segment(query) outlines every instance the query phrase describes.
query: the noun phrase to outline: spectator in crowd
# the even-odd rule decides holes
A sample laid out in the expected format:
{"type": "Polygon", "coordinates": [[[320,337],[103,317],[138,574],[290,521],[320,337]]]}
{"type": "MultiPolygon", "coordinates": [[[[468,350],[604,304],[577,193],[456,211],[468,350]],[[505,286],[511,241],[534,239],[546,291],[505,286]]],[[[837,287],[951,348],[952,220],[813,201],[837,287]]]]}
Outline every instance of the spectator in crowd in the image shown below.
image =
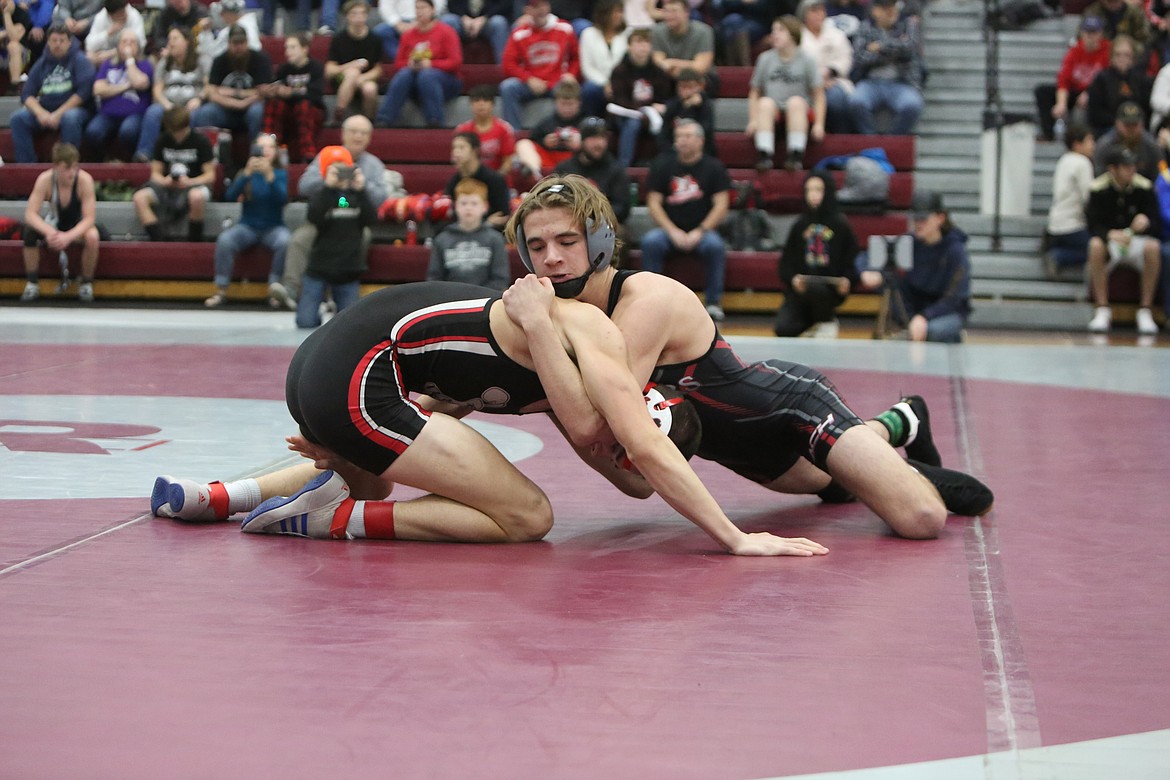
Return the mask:
{"type": "MultiPolygon", "coordinates": [[[[416,19],[414,0],[379,0],[378,11],[381,22],[372,30],[382,43],[383,49],[383,59],[388,62],[395,62],[401,36],[414,25],[416,19]]],[[[440,19],[446,10],[446,3],[442,0],[437,0],[436,17],[440,19]]]]}
{"type": "Polygon", "coordinates": [[[434,239],[426,279],[432,280],[460,282],[498,290],[505,290],[512,280],[507,250],[501,233],[484,222],[488,207],[488,187],[477,179],[463,179],[454,188],[454,198],[457,221],[444,228],[434,239]]]}
{"type": "Polygon", "coordinates": [[[20,301],[31,301],[39,298],[39,281],[40,247],[44,245],[50,252],[63,253],[70,245],[82,243],[81,273],[78,296],[83,303],[94,300],[93,281],[99,256],[99,231],[96,225],[96,194],[92,176],[80,168],[78,149],[71,144],[59,142],[53,146],[51,158],[52,167],[39,174],[29,195],[24,214],[23,261],[27,281],[20,301]],[[41,212],[46,204],[49,208],[48,218],[41,212]]]}
{"type": "Polygon", "coordinates": [[[1156,139],[1144,128],[1144,115],[1142,110],[1135,102],[1124,102],[1118,108],[1113,129],[1101,136],[1095,144],[1094,166],[1095,174],[1099,176],[1106,171],[1108,159],[1113,149],[1123,146],[1133,153],[1137,162],[1137,172],[1151,181],[1157,176],[1158,166],[1162,159],[1162,152],[1156,139]]]}
{"type": "Polygon", "coordinates": [[[585,117],[579,127],[581,142],[579,150],[569,158],[557,164],[554,171],[557,175],[578,174],[590,180],[608,198],[617,218],[619,230],[629,216],[631,208],[630,195],[630,180],[625,167],[609,151],[609,136],[605,121],[597,117],[585,117]]]}
{"type": "Polygon", "coordinates": [[[1105,36],[1108,40],[1113,40],[1122,35],[1129,37],[1136,44],[1135,49],[1143,51],[1152,42],[1152,30],[1144,10],[1145,3],[1130,3],[1125,0],[1095,0],[1084,9],[1083,17],[1095,16],[1103,19],[1105,36]]]}
{"type": "Polygon", "coordinates": [[[614,68],[610,81],[612,97],[611,111],[618,129],[618,161],[625,167],[633,166],[639,139],[645,132],[654,137],[661,133],[667,102],[674,94],[674,83],[670,76],[651,60],[650,34],[647,29],[632,30],[629,36],[629,48],[623,60],[614,68]],[[616,106],[627,111],[618,113],[612,106],[616,106]]]}
{"type": "MultiPolygon", "coordinates": [[[[558,18],[570,24],[575,35],[579,40],[583,31],[592,25],[591,12],[594,4],[593,0],[550,0],[550,10],[558,18]]],[[[524,12],[524,0],[516,0],[517,9],[522,13],[524,12]]],[[[528,23],[528,20],[521,16],[517,19],[517,24],[528,23]]]]}
{"type": "Polygon", "coordinates": [[[922,46],[918,26],[907,20],[900,20],[896,0],[873,0],[869,18],[863,21],[854,40],[854,90],[850,97],[850,111],[854,129],[861,134],[877,133],[874,122],[874,111],[888,109],[893,115],[890,130],[892,134],[905,135],[913,132],[924,106],[921,90],[924,71],[921,58],[922,46]]]}
{"type": "Polygon", "coordinates": [[[655,23],[661,19],[662,13],[657,0],[623,0],[623,14],[627,25],[632,29],[651,29],[655,23]]]}
{"type": "Polygon", "coordinates": [[[312,245],[297,304],[295,318],[298,328],[315,328],[321,324],[320,306],[329,292],[339,313],[360,298],[360,276],[367,270],[368,230],[376,220],[379,203],[375,202],[360,167],[355,167],[349,152],[343,145],[323,148],[319,161],[322,175],[322,185],[309,199],[306,217],[309,223],[316,227],[317,233],[312,245]]]}
{"type": "Polygon", "coordinates": [[[26,70],[40,58],[46,44],[48,28],[52,25],[55,8],[55,0],[28,0],[24,2],[16,2],[16,6],[27,12],[31,20],[31,28],[25,33],[24,46],[29,53],[29,58],[26,64],[26,70]]]}
{"type": "Polygon", "coordinates": [[[1159,130],[1170,121],[1170,65],[1162,65],[1158,71],[1152,83],[1149,101],[1150,109],[1150,120],[1149,127],[1154,130],[1159,130]]]}
{"type": "Polygon", "coordinates": [[[502,67],[505,78],[500,87],[503,117],[513,128],[523,128],[521,105],[536,99],[548,99],[558,84],[566,81],[577,85],[580,72],[577,38],[571,26],[551,14],[549,0],[530,0],[526,10],[532,24],[519,25],[512,33],[505,48],[502,67]]]}
{"type": "MultiPolygon", "coordinates": [[[[867,288],[878,288],[884,283],[888,297],[889,330],[895,331],[905,328],[908,340],[953,343],[961,342],[963,328],[970,313],[970,260],[966,247],[967,235],[952,223],[940,194],[932,191],[915,192],[911,206],[911,217],[914,235],[912,268],[904,275],[893,271],[866,270],[861,273],[861,282],[867,288]]],[[[879,323],[879,334],[885,335],[884,323],[879,323]]]]}
{"type": "Polygon", "coordinates": [[[84,128],[90,116],[87,106],[91,103],[95,72],[93,66],[79,49],[73,46],[73,38],[64,25],[55,25],[49,30],[46,52],[30,70],[21,92],[22,106],[10,118],[15,160],[19,164],[36,162],[34,137],[37,133],[58,131],[61,142],[80,148],[84,128]]]}
{"type": "Polygon", "coordinates": [[[782,14],[789,13],[792,7],[791,3],[778,0],[722,0],[721,9],[723,16],[719,26],[724,45],[724,64],[731,66],[749,66],[753,64],[752,50],[754,45],[768,34],[775,19],[782,14]]]}
{"type": "Polygon", "coordinates": [[[1092,185],[1086,210],[1086,218],[1090,235],[1088,257],[1090,285],[1096,309],[1088,326],[1089,332],[1102,333],[1110,331],[1112,318],[1108,295],[1108,278],[1113,269],[1123,265],[1134,268],[1140,275],[1140,307],[1136,314],[1137,330],[1144,335],[1157,334],[1157,327],[1150,310],[1156,290],[1161,263],[1158,236],[1161,232],[1159,208],[1151,181],[1137,172],[1137,160],[1127,148],[1118,147],[1113,150],[1107,161],[1107,172],[1095,179],[1092,185]]]}
{"type": "Polygon", "coordinates": [[[826,105],[822,76],[817,63],[800,49],[800,24],[795,16],[782,16],[772,23],[771,48],[760,55],[753,70],[748,96],[749,118],[745,134],[753,138],[759,157],[757,169],[763,171],[771,169],[776,149],[776,124],[778,116],[784,116],[787,154],[784,166],[787,170],[800,170],[808,141],[820,142],[824,138],[826,105]],[[809,115],[813,117],[810,129],[809,115]]]}
{"type": "Polygon", "coordinates": [[[273,253],[269,274],[268,300],[271,308],[295,308],[295,303],[281,283],[290,230],[284,225],[283,212],[288,199],[288,172],[281,166],[275,137],[262,133],[252,146],[247,163],[232,181],[225,195],[227,202],[239,201],[242,205],[240,220],[219,234],[216,241],[214,282],[217,291],[204,302],[210,308],[220,308],[226,303],[236,256],[255,245],[263,245],[273,253]]]}
{"type": "Polygon", "coordinates": [[[139,45],[140,52],[145,51],[146,41],[144,20],[137,9],[128,4],[128,0],[104,0],[103,9],[95,16],[85,39],[85,47],[87,55],[95,67],[116,56],[116,52],[123,30],[130,30],[134,33],[139,45]]]}
{"type": "Polygon", "coordinates": [[[697,254],[706,267],[705,303],[708,312],[717,323],[725,318],[721,304],[724,287],[726,248],[718,229],[728,211],[730,180],[727,170],[718,158],[703,154],[703,128],[694,120],[679,120],[674,132],[675,153],[661,155],[651,166],[645,184],[646,202],[650,215],[657,227],[646,233],[641,240],[642,269],[662,274],[667,256],[673,252],[697,254]]]}
{"type": "Polygon", "coordinates": [[[115,55],[100,65],[92,92],[100,101],[100,107],[87,126],[84,135],[89,149],[94,150],[99,158],[108,157],[107,144],[111,135],[116,135],[119,149],[129,157],[149,154],[152,148],[142,146],[140,142],[143,118],[151,100],[153,67],[149,59],[141,56],[140,41],[135,31],[125,27],[119,38],[115,55]]]}
{"type": "Polygon", "coordinates": [[[212,4],[208,23],[204,25],[198,37],[198,48],[201,65],[205,71],[210,71],[212,62],[227,51],[229,33],[233,26],[240,26],[247,33],[248,48],[253,51],[262,51],[259,25],[255,13],[245,12],[245,0],[221,0],[212,4]]]}
{"type": "Polygon", "coordinates": [[[456,134],[451,141],[451,161],[455,168],[455,172],[445,188],[445,192],[453,198],[458,183],[465,179],[473,179],[484,183],[487,189],[488,214],[487,222],[496,228],[502,228],[506,223],[511,210],[507,183],[501,174],[483,164],[480,158],[480,137],[473,132],[465,131],[456,134]]]}
{"type": "MultiPolygon", "coordinates": [[[[283,4],[287,9],[289,5],[281,0],[259,0],[262,11],[261,28],[264,35],[274,35],[277,7],[283,4]]],[[[295,0],[295,8],[291,9],[295,12],[291,27],[295,31],[307,31],[311,29],[311,16],[313,4],[312,0],[295,0]]],[[[324,10],[324,3],[321,4],[324,10]]]]}
{"type": "Polygon", "coordinates": [[[19,94],[21,80],[29,55],[29,50],[26,46],[33,24],[30,15],[13,0],[0,0],[0,65],[7,67],[9,78],[9,94],[19,94]]]}
{"type": "Polygon", "coordinates": [[[238,25],[230,28],[228,50],[213,61],[208,80],[207,95],[208,101],[197,110],[193,119],[195,126],[207,126],[246,131],[253,138],[261,132],[264,114],[264,99],[261,94],[261,87],[273,81],[271,62],[266,52],[250,50],[246,31],[238,25]]]}
{"type": "Polygon", "coordinates": [[[447,4],[447,12],[441,15],[442,21],[456,31],[464,42],[480,39],[486,39],[491,47],[494,63],[502,62],[503,52],[511,31],[511,2],[507,0],[451,0],[447,4]]]}
{"type": "Polygon", "coordinates": [[[1150,0],[1146,5],[1147,14],[1152,30],[1152,39],[1148,46],[1149,54],[1149,64],[1152,71],[1158,71],[1170,62],[1170,4],[1165,0],[1150,0]]]}
{"type": "Polygon", "coordinates": [[[286,61],[278,67],[274,84],[261,90],[265,97],[264,132],[275,136],[278,143],[287,144],[290,162],[300,163],[312,160],[317,154],[317,137],[325,115],[324,91],[325,81],[323,64],[309,57],[310,33],[299,32],[287,37],[285,44],[286,61]]]}
{"type": "Polygon", "coordinates": [[[1052,199],[1046,229],[1047,250],[1045,254],[1046,269],[1050,277],[1056,277],[1060,268],[1085,266],[1087,259],[1089,237],[1085,213],[1091,186],[1095,177],[1092,160],[1096,142],[1088,125],[1075,122],[1066,129],[1065,140],[1067,150],[1058,161],[1054,171],[1052,199]]]}
{"type": "Polygon", "coordinates": [[[380,64],[383,48],[379,38],[372,34],[368,25],[369,7],[364,0],[347,0],[341,8],[346,26],[336,34],[331,41],[325,65],[325,77],[336,84],[336,104],[334,122],[342,122],[350,112],[350,106],[356,98],[360,103],[360,113],[371,119],[375,116],[378,99],[378,80],[381,74],[380,64]]]}
{"type": "Polygon", "coordinates": [[[1089,124],[1099,138],[1114,124],[1119,106],[1125,102],[1134,102],[1144,109],[1149,104],[1150,82],[1140,67],[1135,66],[1135,44],[1130,37],[1122,35],[1112,41],[1110,56],[1110,65],[1097,73],[1088,89],[1087,107],[1089,124]]]}
{"type": "Polygon", "coordinates": [[[463,54],[460,39],[453,29],[436,18],[434,0],[416,0],[416,23],[402,35],[395,64],[396,68],[376,117],[376,126],[391,127],[397,124],[400,114],[408,99],[413,99],[421,106],[427,127],[442,127],[446,120],[446,102],[455,98],[462,92],[461,70],[463,62],[463,54]]]}
{"type": "Polygon", "coordinates": [[[800,45],[802,51],[813,58],[819,67],[825,92],[826,108],[825,129],[827,133],[852,133],[849,98],[854,86],[849,79],[853,62],[853,49],[848,37],[835,25],[827,22],[825,0],[802,0],[798,10],[798,16],[802,22],[800,45]]]}
{"type": "Polygon", "coordinates": [[[215,181],[216,164],[210,143],[205,136],[192,130],[189,112],[184,106],[175,106],[164,113],[161,134],[156,144],[151,164],[151,173],[147,185],[134,192],[133,201],[138,218],[152,241],[164,241],[167,233],[188,216],[188,241],[198,242],[203,240],[205,207],[215,181]]]}
{"type": "Polygon", "coordinates": [[[184,106],[192,116],[203,103],[202,98],[207,78],[206,71],[200,66],[192,31],[186,28],[172,27],[166,38],[167,42],[161,53],[153,82],[153,102],[148,106],[144,115],[139,141],[139,151],[135,153],[134,159],[137,163],[149,161],[160,133],[164,112],[176,106],[184,106]]]}
{"type": "Polygon", "coordinates": [[[713,101],[705,91],[705,77],[696,70],[688,68],[681,71],[676,81],[676,95],[667,101],[663,117],[663,125],[658,137],[660,153],[670,153],[674,147],[674,132],[680,120],[689,119],[698,123],[703,130],[704,144],[704,154],[714,157],[719,156],[714,141],[714,114],[713,101]]]}
{"type": "Polygon", "coordinates": [[[857,241],[848,221],[838,208],[832,177],[825,172],[813,171],[804,180],[804,210],[790,230],[780,258],[779,273],[785,292],[774,326],[774,332],[780,337],[796,337],[817,324],[817,336],[836,337],[838,330],[836,310],[844,302],[857,279],[854,263],[858,250],[857,241]]]}
{"type": "Polygon", "coordinates": [[[496,90],[492,84],[480,84],[471,88],[468,93],[472,118],[456,126],[455,133],[472,132],[478,136],[480,142],[479,157],[483,164],[496,171],[510,171],[515,147],[515,131],[511,125],[494,114],[496,90]]]}
{"type": "Polygon", "coordinates": [[[58,0],[53,15],[53,26],[62,25],[68,33],[80,41],[84,41],[87,36],[94,19],[103,8],[103,0],[58,0]]]}
{"type": "MultiPolygon", "coordinates": [[[[192,41],[197,40],[197,36],[208,23],[209,15],[207,8],[197,0],[166,0],[166,4],[155,21],[152,43],[153,50],[159,52],[168,45],[170,29],[175,28],[190,32],[192,41]]],[[[267,34],[271,34],[271,26],[265,28],[267,34]]]]}
{"type": "Polygon", "coordinates": [[[586,115],[581,109],[580,88],[576,82],[563,82],[554,89],[554,110],[531,128],[530,137],[517,140],[515,155],[519,169],[519,178],[533,177],[537,179],[549,172],[560,162],[569,157],[579,149],[581,140],[578,127],[586,115]]]}
{"type": "Polygon", "coordinates": [[[627,51],[629,31],[624,23],[624,12],[620,0],[601,0],[596,6],[592,25],[581,31],[579,38],[579,49],[582,80],[581,85],[583,110],[589,115],[604,116],[606,101],[612,97],[611,75],[617,64],[621,62],[627,51]]]}
{"type": "Polygon", "coordinates": [[[1052,141],[1054,137],[1054,123],[1058,121],[1067,124],[1072,121],[1087,122],[1088,90],[1097,74],[1109,65],[1111,45],[1104,37],[1104,24],[1100,17],[1086,15],[1081,22],[1078,38],[1065,54],[1055,84],[1042,84],[1037,86],[1034,91],[1039,117],[1041,138],[1052,141]]]}
{"type": "Polygon", "coordinates": [[[714,65],[715,41],[713,29],[704,22],[691,20],[687,0],[665,0],[663,7],[663,19],[652,28],[651,38],[654,62],[677,81],[684,69],[690,68],[705,77],[707,95],[715,99],[719,93],[719,84],[714,65]]]}

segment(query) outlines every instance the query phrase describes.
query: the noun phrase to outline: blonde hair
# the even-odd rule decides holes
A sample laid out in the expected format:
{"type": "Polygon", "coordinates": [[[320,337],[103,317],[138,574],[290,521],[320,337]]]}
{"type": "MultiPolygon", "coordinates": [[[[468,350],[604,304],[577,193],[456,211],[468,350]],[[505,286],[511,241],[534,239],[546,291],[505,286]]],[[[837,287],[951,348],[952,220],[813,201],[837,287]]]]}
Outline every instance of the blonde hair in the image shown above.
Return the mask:
{"type": "MultiPolygon", "coordinates": [[[[518,228],[522,228],[524,220],[536,210],[560,208],[570,211],[573,221],[589,233],[591,226],[609,225],[615,232],[618,224],[609,199],[588,179],[578,174],[551,175],[541,180],[523,199],[510,217],[505,229],[505,239],[515,245],[518,228]]],[[[615,245],[609,261],[611,265],[616,265],[623,242],[615,237],[615,245]]]]}

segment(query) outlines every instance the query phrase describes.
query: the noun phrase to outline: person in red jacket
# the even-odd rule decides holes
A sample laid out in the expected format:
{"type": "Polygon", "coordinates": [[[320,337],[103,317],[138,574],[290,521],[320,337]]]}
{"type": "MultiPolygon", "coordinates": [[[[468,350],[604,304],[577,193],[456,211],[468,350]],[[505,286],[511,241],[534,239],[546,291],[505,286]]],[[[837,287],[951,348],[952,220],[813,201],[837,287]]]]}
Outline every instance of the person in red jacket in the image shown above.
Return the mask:
{"type": "Polygon", "coordinates": [[[1066,52],[1055,83],[1037,85],[1034,91],[1041,127],[1041,135],[1046,140],[1054,140],[1054,123],[1058,120],[1070,122],[1070,112],[1075,111],[1080,115],[1077,119],[1082,122],[1087,121],[1088,88],[1098,73],[1109,65],[1111,48],[1110,43],[1104,36],[1104,22],[1100,17],[1087,16],[1082,19],[1078,39],[1066,52]]]}
{"type": "Polygon", "coordinates": [[[412,98],[421,106],[427,127],[442,127],[445,123],[445,103],[462,93],[461,71],[463,60],[461,41],[457,33],[449,25],[437,20],[433,0],[415,0],[416,24],[401,35],[395,63],[396,70],[376,115],[376,127],[390,127],[397,123],[400,114],[407,100],[412,98]]]}
{"type": "Polygon", "coordinates": [[[577,38],[571,25],[551,13],[549,0],[529,0],[525,13],[531,20],[531,24],[522,24],[513,31],[504,50],[502,66],[505,78],[500,87],[503,119],[516,128],[522,128],[521,104],[540,98],[550,98],[552,90],[561,81],[579,81],[580,73],[577,38]]]}

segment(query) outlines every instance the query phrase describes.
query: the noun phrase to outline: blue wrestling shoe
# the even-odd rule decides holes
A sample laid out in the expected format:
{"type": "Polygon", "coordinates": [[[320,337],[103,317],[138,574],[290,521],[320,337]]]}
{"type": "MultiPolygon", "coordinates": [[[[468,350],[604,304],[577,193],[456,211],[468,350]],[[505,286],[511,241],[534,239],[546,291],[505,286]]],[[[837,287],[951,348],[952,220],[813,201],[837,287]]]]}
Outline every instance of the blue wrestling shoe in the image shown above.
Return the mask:
{"type": "Polygon", "coordinates": [[[346,526],[354,501],[350,496],[350,488],[341,477],[332,471],[324,471],[291,496],[270,498],[262,503],[245,518],[240,531],[247,533],[279,534],[319,539],[347,539],[346,526]]]}
{"type": "Polygon", "coordinates": [[[151,509],[154,516],[192,521],[205,521],[224,520],[229,516],[228,507],[228,496],[223,484],[218,481],[205,485],[190,480],[164,475],[156,478],[151,495],[151,509]]]}

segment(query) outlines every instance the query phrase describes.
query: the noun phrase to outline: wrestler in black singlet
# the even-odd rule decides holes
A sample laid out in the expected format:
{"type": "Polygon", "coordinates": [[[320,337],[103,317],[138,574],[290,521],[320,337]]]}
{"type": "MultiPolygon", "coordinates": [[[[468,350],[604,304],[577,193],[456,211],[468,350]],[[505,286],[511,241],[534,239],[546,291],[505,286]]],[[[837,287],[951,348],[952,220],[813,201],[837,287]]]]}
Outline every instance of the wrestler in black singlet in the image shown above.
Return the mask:
{"type": "MultiPolygon", "coordinates": [[[[81,176],[75,176],[68,205],[62,206],[59,201],[56,170],[51,176],[51,193],[49,201],[55,213],[56,219],[55,228],[62,232],[70,230],[78,225],[82,218],[82,205],[78,193],[78,182],[81,176]]],[[[36,247],[44,237],[36,230],[26,227],[24,231],[24,247],[36,247]]]]}
{"type": "MultiPolygon", "coordinates": [[[[801,455],[823,470],[831,447],[845,430],[864,423],[846,404],[829,379],[816,370],[803,365],[774,359],[745,365],[716,329],[712,344],[704,355],[691,362],[657,366],[650,379],[655,382],[677,388],[695,405],[701,420],[703,433],[698,456],[716,462],[755,482],[769,483],[789,470],[801,455]]],[[[611,287],[607,312],[611,318],[625,280],[638,271],[618,271],[611,287]]]]}
{"type": "Polygon", "coordinates": [[[383,289],[357,301],[309,336],[294,355],[286,380],[286,401],[304,435],[371,473],[382,474],[419,434],[430,415],[407,398],[411,391],[471,406],[484,413],[515,414],[547,410],[546,396],[536,374],[506,356],[490,332],[489,309],[501,292],[460,283],[424,282],[383,289]]]}

